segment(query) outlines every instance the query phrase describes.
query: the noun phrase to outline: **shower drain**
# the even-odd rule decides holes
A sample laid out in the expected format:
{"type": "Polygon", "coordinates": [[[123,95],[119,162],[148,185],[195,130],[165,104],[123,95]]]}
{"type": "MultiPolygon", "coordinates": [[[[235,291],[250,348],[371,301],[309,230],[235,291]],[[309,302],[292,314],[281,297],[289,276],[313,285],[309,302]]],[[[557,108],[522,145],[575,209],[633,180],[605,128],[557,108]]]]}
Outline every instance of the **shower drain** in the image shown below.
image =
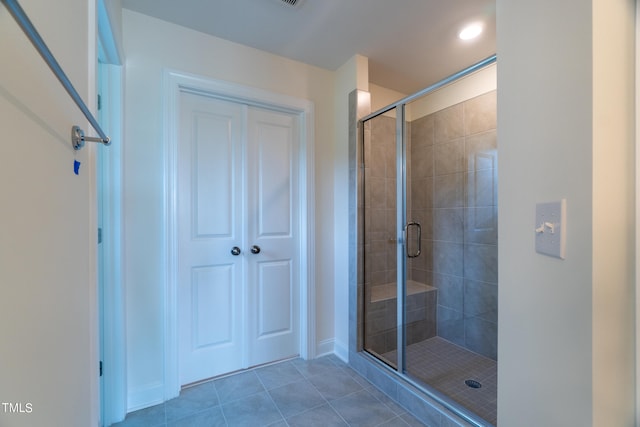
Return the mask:
{"type": "Polygon", "coordinates": [[[470,379],[466,380],[465,379],[465,384],[469,387],[471,388],[478,389],[482,387],[482,384],[478,381],[470,379]]]}

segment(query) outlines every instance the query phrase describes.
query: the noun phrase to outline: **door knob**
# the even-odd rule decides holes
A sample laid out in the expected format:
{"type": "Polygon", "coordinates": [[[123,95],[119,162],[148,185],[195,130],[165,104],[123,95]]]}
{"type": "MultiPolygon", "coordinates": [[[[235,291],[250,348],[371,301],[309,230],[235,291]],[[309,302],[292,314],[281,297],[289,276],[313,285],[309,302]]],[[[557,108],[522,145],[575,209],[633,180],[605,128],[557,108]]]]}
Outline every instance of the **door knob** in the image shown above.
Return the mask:
{"type": "Polygon", "coordinates": [[[241,251],[241,249],[239,247],[235,246],[231,249],[231,254],[235,256],[236,256],[240,255],[241,251]]]}
{"type": "Polygon", "coordinates": [[[259,246],[255,245],[254,244],[251,248],[251,252],[252,254],[256,254],[260,253],[261,249],[259,246]]]}

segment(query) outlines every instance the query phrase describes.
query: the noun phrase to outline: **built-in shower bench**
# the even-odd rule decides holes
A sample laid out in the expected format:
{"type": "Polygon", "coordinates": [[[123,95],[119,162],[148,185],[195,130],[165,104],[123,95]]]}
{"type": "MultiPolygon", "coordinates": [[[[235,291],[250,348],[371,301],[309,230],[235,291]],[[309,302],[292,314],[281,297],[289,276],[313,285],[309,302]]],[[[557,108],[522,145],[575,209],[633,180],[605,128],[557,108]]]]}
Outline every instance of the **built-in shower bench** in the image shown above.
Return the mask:
{"type": "MultiPolygon", "coordinates": [[[[366,302],[365,313],[365,338],[366,346],[373,349],[380,354],[395,350],[397,346],[397,286],[394,282],[380,285],[372,286],[366,302]]],[[[409,280],[406,287],[406,341],[407,345],[413,344],[432,337],[436,335],[436,325],[437,288],[429,285],[409,280]]]]}

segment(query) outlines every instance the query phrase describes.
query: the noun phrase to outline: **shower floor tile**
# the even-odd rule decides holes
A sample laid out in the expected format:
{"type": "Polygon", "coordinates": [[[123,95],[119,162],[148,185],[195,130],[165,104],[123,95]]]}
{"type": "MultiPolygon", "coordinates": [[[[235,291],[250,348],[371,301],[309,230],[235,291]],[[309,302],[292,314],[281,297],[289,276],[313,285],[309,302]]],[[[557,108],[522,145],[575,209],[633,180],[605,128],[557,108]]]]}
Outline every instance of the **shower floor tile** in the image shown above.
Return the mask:
{"type": "MultiPolygon", "coordinates": [[[[476,414],[495,425],[497,417],[497,362],[484,356],[479,355],[439,337],[434,337],[408,346],[406,352],[406,363],[407,373],[434,388],[476,414]],[[464,383],[469,379],[477,381],[481,384],[481,388],[473,388],[464,383]]],[[[396,350],[382,355],[387,359],[396,357],[396,350]]]]}

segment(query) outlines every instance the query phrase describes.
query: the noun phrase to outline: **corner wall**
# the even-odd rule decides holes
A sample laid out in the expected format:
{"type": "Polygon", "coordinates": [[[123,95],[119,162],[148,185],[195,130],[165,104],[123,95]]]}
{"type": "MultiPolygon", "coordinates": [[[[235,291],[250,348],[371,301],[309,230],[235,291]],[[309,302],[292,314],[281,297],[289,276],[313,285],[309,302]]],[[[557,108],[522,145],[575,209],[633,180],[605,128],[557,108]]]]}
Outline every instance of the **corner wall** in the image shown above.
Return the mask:
{"type": "Polygon", "coordinates": [[[350,133],[355,130],[350,128],[350,95],[353,90],[367,90],[369,85],[368,78],[368,58],[360,55],[356,55],[336,71],[335,108],[336,131],[335,136],[335,149],[334,208],[335,240],[334,259],[335,278],[334,285],[335,317],[334,321],[335,333],[334,351],[342,360],[347,361],[349,356],[349,321],[351,314],[349,310],[349,282],[350,278],[349,241],[355,233],[350,224],[349,199],[349,187],[345,184],[350,182],[350,161],[349,142],[350,133]]]}
{"type": "Polygon", "coordinates": [[[500,147],[499,222],[499,279],[498,424],[525,426],[556,425],[633,425],[634,408],[633,359],[633,252],[632,239],[633,188],[633,48],[633,2],[625,0],[511,2],[498,0],[498,139],[500,147]],[[565,261],[536,254],[534,247],[534,215],[536,203],[562,199],[567,198],[567,244],[565,261]]]}
{"type": "MultiPolygon", "coordinates": [[[[0,213],[0,335],[2,339],[0,354],[0,424],[4,427],[55,425],[75,427],[98,426],[99,418],[96,247],[95,148],[91,142],[81,151],[73,151],[70,139],[71,126],[78,123],[88,135],[95,135],[84,117],[5,8],[0,5],[0,124],[3,140],[0,144],[0,194],[2,199],[0,213]],[[79,175],[74,174],[74,161],[80,162],[79,175]],[[6,408],[4,403],[18,405],[15,412],[6,408]]],[[[79,93],[90,107],[94,106],[96,49],[95,5],[86,0],[68,0],[54,5],[34,0],[21,0],[21,5],[79,93]]]]}
{"type": "Polygon", "coordinates": [[[634,207],[636,190],[634,183],[635,124],[634,95],[638,89],[635,85],[635,0],[599,0],[593,2],[593,162],[593,231],[594,239],[593,256],[594,260],[593,273],[593,387],[594,425],[633,425],[633,396],[636,386],[634,381],[635,347],[634,315],[635,241],[634,207]]]}

